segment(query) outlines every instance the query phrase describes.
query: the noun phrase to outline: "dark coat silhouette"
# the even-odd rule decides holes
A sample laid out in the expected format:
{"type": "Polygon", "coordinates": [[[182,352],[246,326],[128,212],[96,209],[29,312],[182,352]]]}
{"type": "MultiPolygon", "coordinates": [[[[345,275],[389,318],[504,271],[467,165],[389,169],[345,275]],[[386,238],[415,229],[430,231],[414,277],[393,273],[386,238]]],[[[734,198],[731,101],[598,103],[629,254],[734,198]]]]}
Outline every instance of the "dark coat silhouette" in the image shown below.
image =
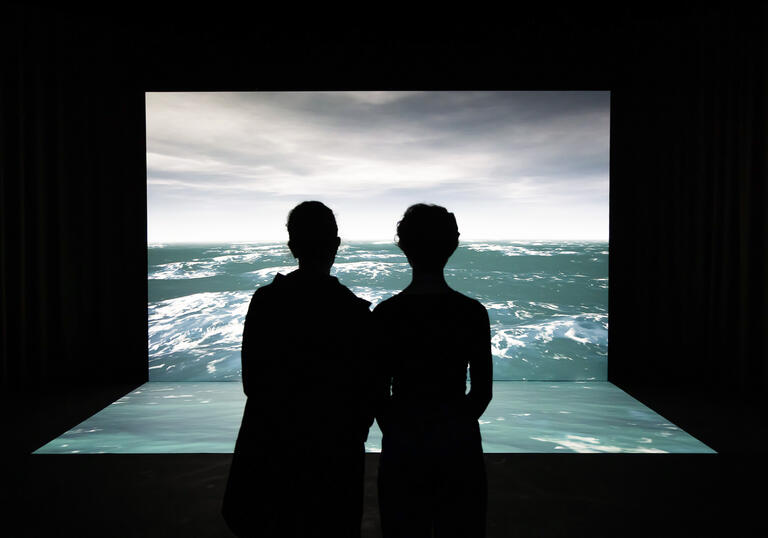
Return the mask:
{"type": "Polygon", "coordinates": [[[308,275],[299,270],[285,276],[278,274],[272,283],[258,289],[253,295],[245,322],[242,350],[242,378],[247,401],[234,453],[222,510],[231,529],[241,536],[322,536],[355,537],[360,536],[365,438],[372,420],[372,410],[363,403],[371,398],[366,392],[370,375],[363,345],[369,322],[369,302],[357,297],[334,277],[323,275],[308,275]]]}
{"type": "Polygon", "coordinates": [[[380,406],[376,417],[383,434],[379,473],[379,499],[384,537],[409,537],[434,536],[480,537],[484,535],[487,491],[485,471],[478,421],[491,399],[492,367],[489,318],[485,309],[479,302],[446,287],[446,291],[438,293],[410,293],[406,291],[379,304],[373,312],[380,373],[380,406]],[[471,391],[465,395],[468,365],[471,373],[471,391]]]}

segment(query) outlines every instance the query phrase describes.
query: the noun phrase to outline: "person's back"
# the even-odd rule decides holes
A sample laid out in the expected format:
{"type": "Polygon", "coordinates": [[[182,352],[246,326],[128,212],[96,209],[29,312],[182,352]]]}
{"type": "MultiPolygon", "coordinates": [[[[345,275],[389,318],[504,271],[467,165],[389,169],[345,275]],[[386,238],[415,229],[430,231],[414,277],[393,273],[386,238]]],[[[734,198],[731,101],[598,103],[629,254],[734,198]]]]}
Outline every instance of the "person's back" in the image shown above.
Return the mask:
{"type": "Polygon", "coordinates": [[[222,512],[231,529],[241,536],[359,536],[362,510],[362,491],[364,443],[372,418],[364,403],[368,370],[365,366],[365,356],[359,352],[360,340],[368,327],[369,303],[357,297],[329,273],[338,245],[333,219],[333,233],[322,233],[323,227],[316,222],[308,223],[311,230],[322,232],[316,236],[291,230],[291,223],[305,210],[332,216],[329,210],[316,201],[298,205],[289,218],[290,248],[299,261],[299,269],[287,275],[278,274],[273,282],[256,290],[250,304],[243,332],[242,361],[243,386],[247,399],[223,504],[222,512]]]}
{"type": "Polygon", "coordinates": [[[258,289],[252,299],[246,319],[243,337],[243,377],[244,391],[256,414],[267,420],[275,419],[268,432],[287,440],[311,439],[312,445],[345,441],[360,438],[360,403],[364,395],[361,379],[365,376],[365,357],[358,349],[359,341],[366,329],[369,303],[357,297],[334,277],[309,277],[296,271],[287,275],[277,274],[273,282],[258,289]],[[321,431],[329,435],[319,439],[308,437],[321,431]],[[297,423],[300,429],[292,429],[297,423]]]}
{"type": "Polygon", "coordinates": [[[411,416],[425,416],[447,408],[461,408],[472,414],[483,412],[466,401],[467,369],[470,357],[484,357],[488,347],[488,316],[481,303],[453,290],[448,290],[444,293],[401,293],[379,304],[374,313],[375,324],[385,334],[390,334],[390,340],[384,344],[387,356],[387,374],[392,378],[390,407],[394,410],[406,405],[411,416]]]}
{"type": "Polygon", "coordinates": [[[373,322],[377,334],[380,402],[376,416],[383,433],[379,472],[379,499],[384,537],[459,536],[464,538],[484,536],[485,530],[486,482],[478,420],[491,399],[492,368],[489,319],[482,304],[451,289],[444,280],[443,268],[459,242],[454,217],[443,208],[419,204],[410,208],[398,226],[399,245],[406,255],[413,270],[413,282],[401,293],[381,303],[374,309],[373,322]],[[468,365],[472,382],[470,393],[465,395],[468,365]]]}

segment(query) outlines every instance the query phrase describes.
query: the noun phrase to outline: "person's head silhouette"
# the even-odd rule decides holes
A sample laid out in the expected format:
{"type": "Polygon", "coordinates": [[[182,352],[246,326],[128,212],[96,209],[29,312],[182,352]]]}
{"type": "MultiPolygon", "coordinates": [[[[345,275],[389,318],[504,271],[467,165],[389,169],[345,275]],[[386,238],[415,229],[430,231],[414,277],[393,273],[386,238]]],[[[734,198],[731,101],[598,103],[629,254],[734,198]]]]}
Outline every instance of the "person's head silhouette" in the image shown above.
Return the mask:
{"type": "Polygon", "coordinates": [[[305,271],[328,273],[334,261],[337,250],[340,244],[335,216],[329,208],[319,201],[305,201],[293,208],[289,214],[287,224],[289,236],[288,246],[293,256],[298,259],[300,270],[305,271]]]}
{"type": "Polygon", "coordinates": [[[449,212],[443,207],[435,205],[419,203],[409,207],[397,225],[397,244],[407,257],[412,268],[427,271],[441,271],[457,247],[459,234],[456,220],[454,214],[449,212]]]}

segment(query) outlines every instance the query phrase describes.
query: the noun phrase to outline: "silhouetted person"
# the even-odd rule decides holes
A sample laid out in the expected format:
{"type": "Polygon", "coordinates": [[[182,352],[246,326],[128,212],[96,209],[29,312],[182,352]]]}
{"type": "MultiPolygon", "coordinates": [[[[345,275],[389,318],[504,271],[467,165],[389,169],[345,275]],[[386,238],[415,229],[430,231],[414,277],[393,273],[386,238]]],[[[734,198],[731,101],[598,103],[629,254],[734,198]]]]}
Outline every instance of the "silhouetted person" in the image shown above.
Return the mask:
{"type": "Polygon", "coordinates": [[[359,537],[362,513],[364,442],[373,419],[371,410],[363,404],[369,371],[365,366],[366,359],[361,340],[370,321],[369,302],[359,298],[329,274],[340,242],[333,212],[320,202],[303,202],[293,209],[288,217],[289,247],[300,267],[287,275],[277,274],[273,282],[255,290],[245,321],[242,348],[242,381],[247,399],[221,511],[231,529],[240,536],[308,536],[359,537]]]}
{"type": "Polygon", "coordinates": [[[450,288],[444,278],[443,269],[458,245],[458,230],[454,215],[440,206],[418,204],[408,208],[397,228],[398,243],[412,267],[412,282],[402,292],[379,304],[373,314],[378,350],[380,406],[376,417],[383,434],[378,481],[380,510],[384,538],[433,536],[480,537],[485,535],[487,485],[478,420],[492,398],[492,366],[489,318],[482,304],[450,288]],[[471,391],[465,395],[468,365],[471,379],[471,391]]]}

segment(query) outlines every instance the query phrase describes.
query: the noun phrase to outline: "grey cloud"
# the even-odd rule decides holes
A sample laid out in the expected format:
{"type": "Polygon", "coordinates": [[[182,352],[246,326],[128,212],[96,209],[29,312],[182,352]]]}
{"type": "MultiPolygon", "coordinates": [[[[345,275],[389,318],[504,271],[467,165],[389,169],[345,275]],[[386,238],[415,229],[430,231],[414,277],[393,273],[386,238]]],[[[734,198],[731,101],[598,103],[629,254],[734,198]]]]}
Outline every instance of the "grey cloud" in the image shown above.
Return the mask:
{"type": "Polygon", "coordinates": [[[455,92],[359,93],[272,92],[256,93],[148,94],[148,176],[154,193],[197,190],[226,203],[239,195],[283,197],[330,192],[333,196],[362,199],[386,196],[404,200],[432,193],[450,199],[516,198],[520,201],[546,198],[590,205],[608,203],[609,92],[455,92]]]}

